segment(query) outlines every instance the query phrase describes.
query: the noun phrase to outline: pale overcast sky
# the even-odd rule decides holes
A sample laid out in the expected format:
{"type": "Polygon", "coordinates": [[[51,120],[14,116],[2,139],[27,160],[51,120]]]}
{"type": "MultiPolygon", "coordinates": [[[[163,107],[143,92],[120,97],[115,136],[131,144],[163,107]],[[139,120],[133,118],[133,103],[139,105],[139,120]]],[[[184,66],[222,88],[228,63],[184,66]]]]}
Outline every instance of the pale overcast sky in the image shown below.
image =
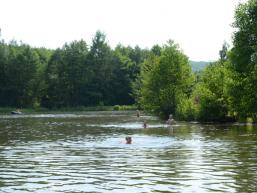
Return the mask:
{"type": "Polygon", "coordinates": [[[167,40],[172,39],[179,44],[184,53],[192,60],[198,60],[212,61],[218,59],[218,53],[224,41],[230,42],[232,33],[234,30],[231,26],[233,19],[235,6],[240,2],[245,2],[245,0],[0,0],[0,27],[2,30],[2,38],[8,41],[13,39],[27,43],[32,46],[52,48],[60,47],[66,42],[83,39],[90,43],[93,36],[98,29],[106,33],[109,44],[113,47],[119,43],[133,46],[138,45],[142,48],[150,48],[155,44],[164,44],[167,40]]]}

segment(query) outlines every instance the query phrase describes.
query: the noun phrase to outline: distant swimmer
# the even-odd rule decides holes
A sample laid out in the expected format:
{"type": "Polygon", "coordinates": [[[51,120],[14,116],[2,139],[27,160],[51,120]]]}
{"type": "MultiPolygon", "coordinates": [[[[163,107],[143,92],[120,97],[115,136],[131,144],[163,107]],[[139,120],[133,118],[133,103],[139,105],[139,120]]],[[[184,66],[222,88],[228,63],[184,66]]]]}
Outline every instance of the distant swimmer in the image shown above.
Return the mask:
{"type": "Polygon", "coordinates": [[[132,138],[128,136],[128,137],[125,138],[126,142],[126,144],[131,144],[132,142],[132,138]]]}
{"type": "Polygon", "coordinates": [[[137,117],[140,117],[140,112],[141,111],[137,110],[137,117]]]}
{"type": "Polygon", "coordinates": [[[145,128],[147,128],[147,124],[146,121],[144,121],[143,126],[145,128]]]}
{"type": "Polygon", "coordinates": [[[171,114],[170,113],[169,118],[166,122],[168,125],[172,125],[175,121],[173,118],[173,115],[171,114]]]}

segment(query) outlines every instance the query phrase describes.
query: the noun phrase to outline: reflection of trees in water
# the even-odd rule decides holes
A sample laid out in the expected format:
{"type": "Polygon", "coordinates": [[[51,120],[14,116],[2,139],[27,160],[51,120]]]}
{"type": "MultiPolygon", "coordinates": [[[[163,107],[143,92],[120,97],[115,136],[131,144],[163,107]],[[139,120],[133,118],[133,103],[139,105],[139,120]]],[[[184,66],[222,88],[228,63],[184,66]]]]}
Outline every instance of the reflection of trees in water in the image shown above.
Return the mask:
{"type": "Polygon", "coordinates": [[[257,138],[256,140],[257,132],[257,127],[255,126],[251,126],[247,125],[249,126],[234,126],[229,130],[228,135],[233,142],[233,146],[230,151],[232,155],[233,153],[234,158],[231,163],[234,167],[234,171],[236,171],[236,175],[232,175],[237,185],[237,192],[255,192],[257,188],[257,164],[256,160],[257,154],[257,138]],[[253,128],[255,129],[250,129],[253,128]]]}
{"type": "Polygon", "coordinates": [[[169,148],[163,149],[159,149],[161,150],[156,149],[149,151],[144,152],[144,156],[148,159],[146,160],[152,159],[151,164],[147,167],[153,172],[151,173],[155,175],[154,182],[157,186],[157,187],[163,185],[168,187],[172,187],[176,188],[176,190],[183,192],[184,188],[186,185],[185,181],[189,178],[190,174],[189,175],[190,172],[185,170],[187,170],[188,161],[190,160],[190,154],[188,154],[188,152],[183,151],[183,147],[172,147],[172,144],[169,148]]]}
{"type": "Polygon", "coordinates": [[[202,132],[207,140],[211,141],[217,144],[217,147],[214,146],[208,154],[205,154],[206,160],[209,156],[213,164],[214,168],[213,172],[223,171],[223,177],[228,179],[223,181],[224,185],[233,187],[236,189],[235,192],[254,192],[257,188],[257,165],[256,161],[257,153],[256,149],[257,145],[257,127],[252,125],[243,125],[239,126],[231,125],[220,125],[218,126],[208,126],[203,129],[202,132]]]}

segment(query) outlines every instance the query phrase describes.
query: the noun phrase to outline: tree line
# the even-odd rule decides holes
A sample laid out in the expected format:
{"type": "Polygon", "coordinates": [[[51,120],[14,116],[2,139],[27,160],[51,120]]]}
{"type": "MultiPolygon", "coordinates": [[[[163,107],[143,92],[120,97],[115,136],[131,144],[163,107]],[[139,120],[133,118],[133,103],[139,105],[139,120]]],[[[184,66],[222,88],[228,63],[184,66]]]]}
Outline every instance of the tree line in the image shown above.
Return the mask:
{"type": "Polygon", "coordinates": [[[146,59],[141,69],[138,82],[141,86],[137,95],[137,100],[144,108],[152,111],[161,116],[166,117],[171,113],[175,115],[177,119],[186,120],[217,121],[226,121],[251,118],[256,122],[257,116],[257,0],[250,0],[243,4],[239,4],[235,11],[235,20],[233,24],[235,31],[233,35],[233,45],[231,50],[225,42],[219,53],[220,57],[218,61],[212,63],[200,72],[192,73],[187,58],[175,43],[169,42],[161,48],[160,54],[154,54],[146,59]]]}
{"type": "Polygon", "coordinates": [[[1,39],[0,46],[0,106],[16,107],[36,107],[38,106],[50,108],[88,106],[134,104],[135,102],[132,92],[132,85],[139,73],[140,69],[140,65],[147,57],[149,51],[141,48],[137,46],[133,48],[129,46],[118,45],[113,50],[107,43],[105,34],[99,31],[95,35],[90,46],[83,40],[66,43],[63,47],[54,50],[43,48],[34,48],[28,45],[14,41],[6,43],[1,39]]]}
{"type": "Polygon", "coordinates": [[[137,46],[133,48],[129,46],[117,45],[113,50],[107,43],[105,34],[99,31],[95,35],[90,45],[83,40],[66,43],[63,47],[54,50],[43,48],[33,48],[28,45],[14,41],[6,43],[1,39],[0,46],[0,106],[27,107],[33,107],[38,106],[52,108],[86,106],[136,104],[140,108],[150,111],[165,118],[172,113],[177,119],[186,120],[217,121],[223,121],[234,120],[249,117],[256,119],[257,103],[257,0],[250,0],[238,6],[235,11],[235,20],[233,24],[235,31],[233,35],[233,45],[231,50],[225,42],[219,53],[220,59],[210,64],[204,70],[194,73],[191,69],[188,58],[174,41],[170,40],[164,45],[155,45],[150,49],[143,49],[137,46]]]}

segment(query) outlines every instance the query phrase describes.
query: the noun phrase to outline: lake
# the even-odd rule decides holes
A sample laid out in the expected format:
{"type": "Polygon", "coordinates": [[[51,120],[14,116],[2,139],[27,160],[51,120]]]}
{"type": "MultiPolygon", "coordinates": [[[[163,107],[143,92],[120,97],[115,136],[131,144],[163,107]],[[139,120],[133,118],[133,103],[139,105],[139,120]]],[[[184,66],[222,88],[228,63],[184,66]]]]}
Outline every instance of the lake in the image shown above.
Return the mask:
{"type": "Polygon", "coordinates": [[[236,124],[204,125],[196,123],[178,122],[171,128],[158,118],[151,116],[136,117],[136,113],[132,111],[116,112],[81,112],[56,114],[0,115],[0,192],[7,193],[21,193],[34,192],[43,193],[54,192],[80,193],[84,192],[119,193],[178,192],[257,192],[257,125],[236,124]],[[132,136],[132,144],[125,144],[125,136],[132,136]],[[143,127],[143,121],[147,122],[148,126],[145,130],[143,127]]]}

